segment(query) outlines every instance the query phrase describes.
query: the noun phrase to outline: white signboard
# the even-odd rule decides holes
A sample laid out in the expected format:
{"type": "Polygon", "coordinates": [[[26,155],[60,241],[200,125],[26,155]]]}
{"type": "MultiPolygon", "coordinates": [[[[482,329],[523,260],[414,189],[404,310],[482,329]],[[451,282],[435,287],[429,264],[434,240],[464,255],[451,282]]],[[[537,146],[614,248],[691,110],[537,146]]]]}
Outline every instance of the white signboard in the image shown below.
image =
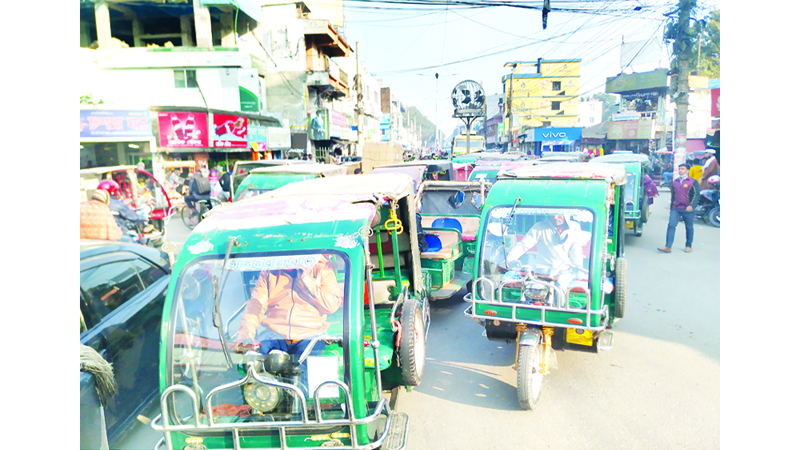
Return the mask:
{"type": "Polygon", "coordinates": [[[291,146],[291,137],[289,128],[269,127],[266,128],[267,134],[267,148],[274,150],[289,149],[291,146]]]}

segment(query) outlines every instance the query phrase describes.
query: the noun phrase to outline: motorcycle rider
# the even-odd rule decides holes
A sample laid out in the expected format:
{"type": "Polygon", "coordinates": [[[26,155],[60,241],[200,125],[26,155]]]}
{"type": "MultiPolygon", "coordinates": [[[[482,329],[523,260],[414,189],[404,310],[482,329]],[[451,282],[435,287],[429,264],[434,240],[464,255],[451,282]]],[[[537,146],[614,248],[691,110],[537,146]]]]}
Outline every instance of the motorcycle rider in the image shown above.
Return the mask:
{"type": "Polygon", "coordinates": [[[130,208],[123,202],[116,198],[119,189],[119,185],[116,181],[109,179],[99,182],[97,189],[106,191],[109,195],[109,201],[108,206],[114,216],[116,223],[124,234],[120,240],[124,242],[137,242],[132,236],[139,234],[128,227],[128,222],[135,224],[144,224],[148,221],[142,218],[139,214],[130,208]]]}
{"type": "Polygon", "coordinates": [[[197,201],[209,201],[211,190],[207,172],[209,171],[205,168],[194,172],[189,184],[189,194],[183,197],[186,204],[192,211],[190,217],[200,216],[196,206],[197,201]]]}

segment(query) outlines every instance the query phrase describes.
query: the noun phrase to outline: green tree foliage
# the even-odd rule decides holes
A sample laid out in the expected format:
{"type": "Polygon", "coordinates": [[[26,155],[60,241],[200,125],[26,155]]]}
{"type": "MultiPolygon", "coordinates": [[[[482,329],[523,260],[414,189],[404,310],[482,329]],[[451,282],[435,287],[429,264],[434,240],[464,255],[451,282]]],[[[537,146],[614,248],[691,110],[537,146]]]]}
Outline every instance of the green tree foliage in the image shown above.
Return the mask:
{"type": "MultiPolygon", "coordinates": [[[[415,107],[411,106],[409,109],[409,118],[412,124],[421,128],[421,137],[422,141],[427,141],[429,146],[434,146],[434,137],[436,125],[433,123],[415,107]]],[[[440,136],[444,136],[440,127],[440,136]]]]}
{"type": "Polygon", "coordinates": [[[692,71],[696,71],[699,75],[708,77],[711,79],[716,79],[720,78],[720,10],[716,10],[709,14],[703,21],[693,22],[690,30],[692,47],[693,51],[689,62],[689,66],[692,71]],[[700,56],[698,65],[698,51],[700,56]]]}
{"type": "MultiPolygon", "coordinates": [[[[720,10],[715,10],[703,19],[695,18],[692,14],[685,40],[680,39],[681,31],[678,26],[677,11],[671,23],[667,24],[664,35],[665,41],[673,43],[673,58],[671,62],[671,70],[673,74],[678,72],[678,55],[683,55],[688,61],[689,69],[699,75],[714,79],[720,77],[720,10]]],[[[681,7],[689,8],[690,12],[695,10],[696,2],[692,0],[681,4],[681,7]]]]}
{"type": "Polygon", "coordinates": [[[600,100],[603,106],[602,121],[606,121],[610,120],[612,114],[614,114],[618,109],[619,100],[617,96],[612,94],[600,93],[596,93],[590,97],[587,97],[586,100],[600,100]]]}

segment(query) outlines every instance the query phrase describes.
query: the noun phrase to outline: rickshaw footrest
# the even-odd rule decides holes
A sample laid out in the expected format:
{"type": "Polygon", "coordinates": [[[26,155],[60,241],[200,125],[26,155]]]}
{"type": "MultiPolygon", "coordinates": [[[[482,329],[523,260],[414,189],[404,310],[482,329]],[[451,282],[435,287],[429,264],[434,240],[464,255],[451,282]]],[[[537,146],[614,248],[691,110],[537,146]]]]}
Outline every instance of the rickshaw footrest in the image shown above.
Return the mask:
{"type": "Polygon", "coordinates": [[[405,449],[408,430],[408,415],[404,413],[396,411],[392,411],[390,414],[391,425],[388,435],[381,448],[381,450],[401,450],[405,449]]]}

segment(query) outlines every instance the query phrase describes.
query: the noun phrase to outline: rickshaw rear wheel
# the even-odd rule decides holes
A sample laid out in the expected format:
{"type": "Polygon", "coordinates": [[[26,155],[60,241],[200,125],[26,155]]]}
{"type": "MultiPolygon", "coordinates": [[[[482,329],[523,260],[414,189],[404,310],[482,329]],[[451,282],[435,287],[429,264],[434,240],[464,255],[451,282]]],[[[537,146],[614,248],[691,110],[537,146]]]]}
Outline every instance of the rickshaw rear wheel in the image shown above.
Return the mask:
{"type": "Polygon", "coordinates": [[[540,394],[544,378],[544,374],[540,372],[542,361],[542,345],[539,343],[535,345],[521,345],[519,352],[517,372],[517,388],[518,400],[521,408],[525,410],[532,410],[538,401],[540,394]]]}
{"type": "Polygon", "coordinates": [[[623,318],[625,313],[626,286],[627,282],[627,259],[623,257],[621,258],[617,258],[615,266],[614,291],[614,318],[623,318]]]}
{"type": "Polygon", "coordinates": [[[421,382],[424,368],[426,348],[424,322],[420,304],[416,299],[408,298],[403,303],[401,314],[401,335],[399,351],[399,362],[404,385],[409,386],[418,386],[421,382]]]}

